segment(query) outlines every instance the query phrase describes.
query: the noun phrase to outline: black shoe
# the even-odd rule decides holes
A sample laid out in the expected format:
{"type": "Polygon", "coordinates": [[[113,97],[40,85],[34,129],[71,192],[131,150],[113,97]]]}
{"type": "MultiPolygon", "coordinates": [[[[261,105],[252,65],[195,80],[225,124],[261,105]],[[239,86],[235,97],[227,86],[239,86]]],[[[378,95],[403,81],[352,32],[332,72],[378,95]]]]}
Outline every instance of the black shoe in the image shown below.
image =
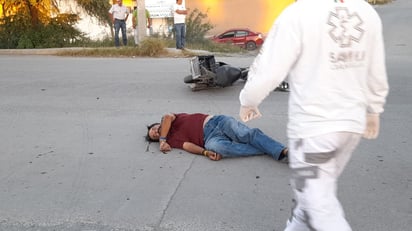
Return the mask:
{"type": "Polygon", "coordinates": [[[281,163],[289,164],[289,160],[288,156],[287,156],[282,159],[278,161],[281,163]]]}
{"type": "Polygon", "coordinates": [[[286,148],[288,147],[284,148],[279,156],[279,157],[278,161],[282,163],[287,163],[285,164],[289,163],[288,156],[288,148],[286,148]]]}
{"type": "Polygon", "coordinates": [[[275,91],[281,91],[288,92],[289,90],[289,84],[287,82],[283,81],[282,82],[276,89],[275,87],[275,91]]]}

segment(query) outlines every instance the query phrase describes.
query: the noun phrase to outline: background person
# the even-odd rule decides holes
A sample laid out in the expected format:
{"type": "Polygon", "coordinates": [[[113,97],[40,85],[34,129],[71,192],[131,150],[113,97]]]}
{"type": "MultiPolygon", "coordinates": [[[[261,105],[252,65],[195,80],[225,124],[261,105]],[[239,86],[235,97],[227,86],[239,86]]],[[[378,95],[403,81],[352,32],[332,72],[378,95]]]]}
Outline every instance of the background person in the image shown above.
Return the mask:
{"type": "Polygon", "coordinates": [[[188,11],[182,3],[183,0],[176,0],[176,5],[175,3],[173,9],[174,21],[174,25],[176,44],[176,49],[184,49],[185,47],[186,27],[186,26],[185,22],[188,11]]]}
{"type": "Polygon", "coordinates": [[[114,26],[115,32],[115,46],[118,47],[120,46],[119,37],[119,30],[121,30],[122,35],[123,45],[126,46],[127,44],[126,23],[128,16],[130,12],[128,8],[122,4],[122,0],[116,0],[116,4],[112,5],[112,6],[109,11],[109,14],[114,26]]]}
{"type": "Polygon", "coordinates": [[[286,231],[308,230],[331,231],[350,231],[351,227],[345,219],[343,210],[336,196],[338,179],[362,137],[373,139],[378,136],[380,118],[389,88],[387,81],[381,20],[372,6],[363,0],[330,0],[326,1],[310,0],[299,0],[284,10],[275,22],[259,54],[255,59],[248,74],[248,80],[240,94],[240,118],[245,121],[261,116],[257,107],[270,92],[289,74],[289,83],[290,87],[288,132],[290,153],[289,164],[292,170],[291,184],[294,192],[296,204],[291,217],[287,223],[286,231]]]}
{"type": "MultiPolygon", "coordinates": [[[[139,36],[138,30],[139,32],[138,25],[138,10],[136,5],[132,13],[132,26],[134,30],[134,39],[135,45],[139,45],[139,36]]],[[[151,22],[152,22],[151,18],[150,13],[146,8],[145,10],[146,22],[147,28],[151,29],[151,22]]]]}
{"type": "Polygon", "coordinates": [[[266,135],[260,130],[256,128],[251,128],[231,117],[223,115],[210,115],[199,113],[190,114],[184,113],[167,114],[162,117],[161,123],[155,123],[149,126],[146,138],[149,141],[159,142],[159,147],[162,152],[167,152],[174,148],[178,148],[194,154],[201,154],[206,156],[213,160],[219,160],[223,157],[234,157],[258,155],[266,154],[271,156],[276,160],[281,160],[286,159],[288,150],[285,146],[266,135]]]}

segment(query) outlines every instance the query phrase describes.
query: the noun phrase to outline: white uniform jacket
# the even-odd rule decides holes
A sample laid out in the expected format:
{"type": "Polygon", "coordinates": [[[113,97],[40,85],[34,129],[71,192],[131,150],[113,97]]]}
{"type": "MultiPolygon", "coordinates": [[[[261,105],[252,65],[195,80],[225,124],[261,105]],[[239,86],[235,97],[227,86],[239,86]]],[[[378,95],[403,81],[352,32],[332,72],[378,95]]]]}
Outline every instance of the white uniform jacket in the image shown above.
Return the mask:
{"type": "Polygon", "coordinates": [[[285,9],[275,22],[268,35],[259,54],[254,61],[249,71],[248,80],[239,96],[242,106],[258,106],[279,84],[287,75],[290,87],[288,133],[289,138],[305,138],[328,133],[342,131],[363,133],[365,128],[366,113],[382,113],[388,90],[381,20],[372,6],[363,0],[338,1],[332,0],[299,0],[285,9]]]}

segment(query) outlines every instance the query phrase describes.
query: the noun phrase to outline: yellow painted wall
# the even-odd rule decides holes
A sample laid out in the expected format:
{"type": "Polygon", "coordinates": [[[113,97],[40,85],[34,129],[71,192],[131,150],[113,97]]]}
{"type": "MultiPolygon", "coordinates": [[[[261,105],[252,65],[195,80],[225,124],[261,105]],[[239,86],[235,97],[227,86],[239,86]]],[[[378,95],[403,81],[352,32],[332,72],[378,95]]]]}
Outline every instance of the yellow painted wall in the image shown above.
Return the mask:
{"type": "Polygon", "coordinates": [[[247,27],[255,31],[258,31],[263,33],[267,33],[271,27],[274,21],[284,8],[296,0],[256,0],[252,1],[248,0],[186,0],[186,7],[193,9],[197,8],[203,13],[207,12],[209,21],[216,27],[210,32],[213,34],[222,32],[227,29],[235,27],[247,27]]]}
{"type": "MultiPolygon", "coordinates": [[[[124,5],[128,7],[134,7],[132,6],[136,5],[136,0],[124,0],[122,1],[123,5],[124,5]]],[[[117,3],[116,0],[111,0],[110,2],[110,0],[108,1],[112,4],[116,4],[117,3]]]]}

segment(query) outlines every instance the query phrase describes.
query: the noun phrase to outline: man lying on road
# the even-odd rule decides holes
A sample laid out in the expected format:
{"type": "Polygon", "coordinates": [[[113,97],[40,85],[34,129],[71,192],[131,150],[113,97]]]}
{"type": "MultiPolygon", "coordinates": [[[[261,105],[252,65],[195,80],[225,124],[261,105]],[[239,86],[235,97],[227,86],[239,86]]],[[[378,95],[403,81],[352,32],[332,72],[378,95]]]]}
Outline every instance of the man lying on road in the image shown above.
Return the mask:
{"type": "Polygon", "coordinates": [[[190,153],[207,156],[209,159],[217,161],[224,157],[235,157],[259,155],[268,154],[278,161],[287,162],[288,148],[263,133],[260,129],[254,128],[250,128],[232,117],[223,115],[211,115],[199,113],[190,114],[184,113],[170,113],[163,116],[160,123],[155,123],[149,126],[147,131],[146,140],[150,142],[159,142],[160,151],[165,153],[174,148],[182,149],[190,153]]]}

